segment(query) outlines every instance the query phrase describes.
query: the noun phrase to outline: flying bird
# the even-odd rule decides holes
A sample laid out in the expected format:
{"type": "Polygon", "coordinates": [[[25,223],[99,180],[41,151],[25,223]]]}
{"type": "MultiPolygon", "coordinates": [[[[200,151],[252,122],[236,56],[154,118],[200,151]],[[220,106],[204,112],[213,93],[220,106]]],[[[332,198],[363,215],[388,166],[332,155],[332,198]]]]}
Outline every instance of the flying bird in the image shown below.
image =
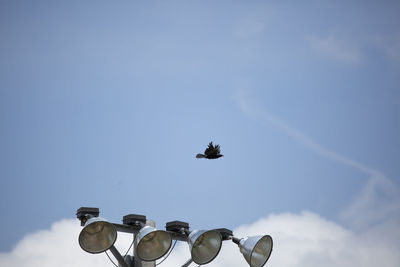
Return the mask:
{"type": "Polygon", "coordinates": [[[205,150],[204,154],[200,154],[200,153],[196,155],[196,158],[203,158],[212,159],[216,159],[223,156],[224,155],[220,154],[220,146],[218,145],[214,146],[212,142],[210,142],[206,150],[205,150]]]}

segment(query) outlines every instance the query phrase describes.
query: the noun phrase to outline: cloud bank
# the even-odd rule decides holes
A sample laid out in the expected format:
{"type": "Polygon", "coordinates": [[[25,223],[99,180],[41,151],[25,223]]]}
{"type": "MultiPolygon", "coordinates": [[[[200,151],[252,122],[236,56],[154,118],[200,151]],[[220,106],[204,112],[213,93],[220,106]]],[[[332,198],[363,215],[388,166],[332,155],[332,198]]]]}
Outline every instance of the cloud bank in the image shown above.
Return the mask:
{"type": "MultiPolygon", "coordinates": [[[[398,252],[400,245],[400,232],[398,224],[388,222],[359,233],[353,232],[314,213],[305,211],[299,214],[284,213],[271,215],[249,225],[243,225],[233,230],[237,237],[269,233],[274,239],[274,250],[266,266],[307,267],[354,266],[373,267],[377,266],[394,267],[400,266],[400,256],[398,252]]],[[[81,229],[78,219],[67,219],[54,223],[50,229],[40,231],[26,236],[8,253],[0,253],[0,266],[41,267],[57,266],[62,267],[73,266],[100,267],[113,266],[104,253],[93,255],[87,253],[80,249],[77,238],[81,229]]],[[[248,266],[236,245],[229,241],[225,241],[218,257],[207,266],[214,267],[237,267],[248,266]]],[[[180,241],[169,258],[159,266],[172,267],[181,266],[189,257],[188,246],[180,241]]],[[[116,246],[121,253],[125,253],[131,242],[130,236],[126,234],[119,234],[116,246]]]]}

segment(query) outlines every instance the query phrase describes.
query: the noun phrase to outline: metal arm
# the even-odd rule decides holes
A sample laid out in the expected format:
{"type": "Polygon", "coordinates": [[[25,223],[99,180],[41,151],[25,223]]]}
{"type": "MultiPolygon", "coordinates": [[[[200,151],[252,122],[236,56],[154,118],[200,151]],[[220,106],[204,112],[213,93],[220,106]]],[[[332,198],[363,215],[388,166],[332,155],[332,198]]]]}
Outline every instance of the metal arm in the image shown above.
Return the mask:
{"type": "Polygon", "coordinates": [[[114,245],[109,248],[111,249],[109,249],[117,260],[120,266],[123,267],[130,267],[125,261],[121,254],[119,252],[115,247],[114,245]]]}
{"type": "Polygon", "coordinates": [[[187,267],[194,261],[190,258],[187,262],[182,265],[181,267],[187,267]]]}

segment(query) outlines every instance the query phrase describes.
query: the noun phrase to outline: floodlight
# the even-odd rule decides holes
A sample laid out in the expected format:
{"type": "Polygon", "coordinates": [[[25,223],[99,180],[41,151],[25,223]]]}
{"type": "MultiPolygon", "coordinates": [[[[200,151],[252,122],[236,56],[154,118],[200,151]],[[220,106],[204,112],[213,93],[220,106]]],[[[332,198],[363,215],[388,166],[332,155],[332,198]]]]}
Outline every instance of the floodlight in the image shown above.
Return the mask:
{"type": "Polygon", "coordinates": [[[233,242],[237,243],[239,247],[241,252],[248,263],[252,267],[263,267],[268,260],[270,256],[272,251],[273,243],[271,236],[267,235],[263,236],[259,236],[247,237],[242,239],[232,238],[233,242]]]}
{"type": "Polygon", "coordinates": [[[218,231],[214,230],[195,230],[188,235],[188,241],[192,259],[197,264],[206,264],[212,261],[218,254],[221,248],[222,243],[222,239],[221,235],[218,231]]]}
{"type": "Polygon", "coordinates": [[[114,225],[108,222],[104,219],[98,217],[94,217],[87,220],[84,227],[80,233],[79,238],[79,243],[82,249],[90,253],[96,254],[97,253],[101,253],[109,249],[115,242],[117,238],[117,231],[114,225]]]}
{"type": "Polygon", "coordinates": [[[140,259],[144,261],[153,261],[158,259],[165,255],[171,247],[172,239],[171,234],[167,232],[162,230],[158,230],[153,227],[149,226],[145,226],[139,231],[138,235],[137,254],[140,259]]]}

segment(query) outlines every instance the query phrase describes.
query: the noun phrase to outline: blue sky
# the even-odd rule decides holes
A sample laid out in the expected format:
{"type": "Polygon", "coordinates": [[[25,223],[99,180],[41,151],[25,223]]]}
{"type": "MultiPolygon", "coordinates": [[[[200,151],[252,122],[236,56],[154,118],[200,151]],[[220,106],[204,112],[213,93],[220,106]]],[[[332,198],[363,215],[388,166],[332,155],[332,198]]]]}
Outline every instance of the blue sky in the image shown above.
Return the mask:
{"type": "MultiPolygon", "coordinates": [[[[393,201],[399,186],[400,110],[400,4],[396,1],[235,1],[149,1],[145,3],[122,1],[2,1],[0,6],[0,211],[2,215],[0,251],[9,252],[26,234],[49,228],[54,222],[73,217],[80,206],[99,206],[102,216],[117,222],[130,213],[144,214],[161,226],[172,220],[188,221],[193,228],[236,227],[254,222],[271,214],[311,212],[354,231],[387,220],[387,213],[355,223],[347,215],[359,207],[371,177],[378,177],[385,185],[375,190],[373,207],[382,210],[393,201]],[[204,150],[209,141],[220,144],[225,157],[213,161],[196,159],[195,155],[204,150]]],[[[398,219],[400,209],[394,207],[389,213],[398,219]]]]}

